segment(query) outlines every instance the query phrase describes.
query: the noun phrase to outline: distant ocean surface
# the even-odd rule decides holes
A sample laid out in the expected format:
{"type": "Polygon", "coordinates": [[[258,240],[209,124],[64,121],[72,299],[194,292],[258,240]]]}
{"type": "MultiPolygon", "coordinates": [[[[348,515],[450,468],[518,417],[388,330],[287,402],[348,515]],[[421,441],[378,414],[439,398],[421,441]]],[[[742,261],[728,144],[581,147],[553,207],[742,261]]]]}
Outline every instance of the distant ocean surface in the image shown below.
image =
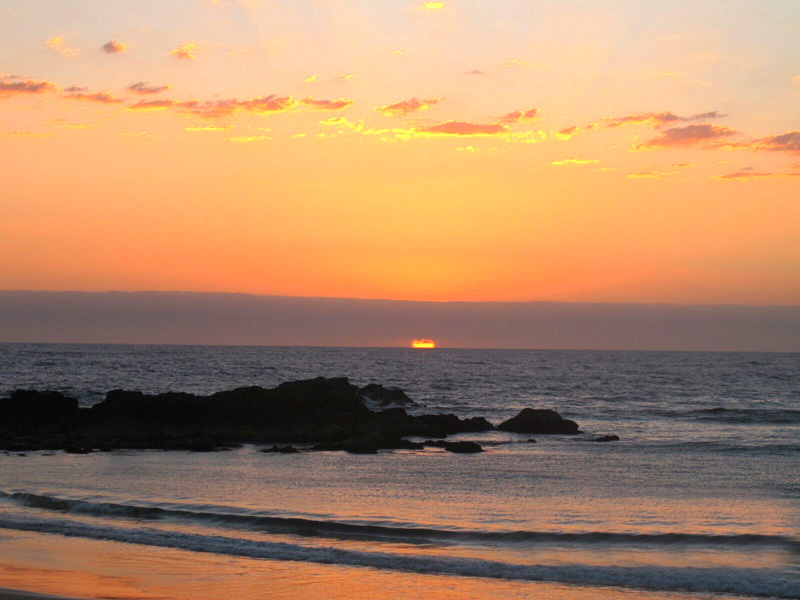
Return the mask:
{"type": "Polygon", "coordinates": [[[0,587],[20,583],[18,573],[46,569],[124,579],[134,597],[205,598],[301,597],[311,584],[328,590],[319,597],[597,598],[800,598],[800,354],[250,347],[0,344],[0,397],[17,388],[57,389],[89,406],[113,389],[207,393],[248,385],[271,387],[283,381],[321,376],[346,376],[358,386],[373,382],[401,387],[428,412],[451,412],[463,417],[481,415],[496,424],[526,407],[551,408],[579,423],[586,436],[532,436],[498,432],[453,436],[478,441],[488,451],[478,455],[454,455],[435,448],[360,456],[329,452],[282,455],[260,453],[254,446],[214,453],[127,451],[78,455],[48,452],[0,455],[0,587]],[[602,434],[618,434],[622,441],[602,444],[585,441],[602,434]]]}

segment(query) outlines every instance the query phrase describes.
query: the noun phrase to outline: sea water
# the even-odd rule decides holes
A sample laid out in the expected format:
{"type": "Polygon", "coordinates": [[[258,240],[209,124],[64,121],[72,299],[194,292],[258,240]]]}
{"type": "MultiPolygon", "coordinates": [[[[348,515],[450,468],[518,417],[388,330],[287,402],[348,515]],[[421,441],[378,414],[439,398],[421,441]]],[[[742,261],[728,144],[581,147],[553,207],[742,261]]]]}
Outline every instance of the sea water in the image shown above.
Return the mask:
{"type": "Polygon", "coordinates": [[[320,376],[346,376],[358,386],[373,382],[401,387],[428,412],[451,412],[463,417],[482,415],[496,424],[526,407],[551,408],[578,422],[585,436],[535,436],[496,432],[453,436],[478,441],[487,452],[459,456],[434,448],[363,456],[332,452],[266,455],[253,446],[215,453],[124,451],[78,455],[50,452],[0,453],[0,586],[75,592],[98,590],[113,578],[117,597],[223,598],[384,597],[674,597],[800,598],[800,355],[796,354],[161,346],[0,344],[0,397],[17,388],[56,389],[90,406],[111,389],[208,393],[245,385],[273,386],[283,381],[320,376]],[[620,442],[600,443],[589,441],[602,434],[619,434],[620,442]]]}

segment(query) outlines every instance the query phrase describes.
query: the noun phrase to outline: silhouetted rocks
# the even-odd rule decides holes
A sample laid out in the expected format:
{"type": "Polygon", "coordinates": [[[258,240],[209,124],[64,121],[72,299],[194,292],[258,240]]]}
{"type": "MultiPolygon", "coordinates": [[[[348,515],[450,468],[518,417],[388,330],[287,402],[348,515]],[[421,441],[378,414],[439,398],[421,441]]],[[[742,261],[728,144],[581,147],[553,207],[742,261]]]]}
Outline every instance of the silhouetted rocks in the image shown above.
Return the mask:
{"type": "Polygon", "coordinates": [[[615,435],[604,435],[592,440],[595,442],[601,442],[601,443],[605,442],[620,441],[620,440],[619,436],[615,435]]]}
{"type": "Polygon", "coordinates": [[[373,383],[358,389],[359,394],[367,403],[367,407],[389,408],[411,406],[418,406],[418,404],[408,397],[402,389],[398,388],[388,388],[378,384],[373,383]]]}
{"type": "Polygon", "coordinates": [[[532,438],[527,439],[529,440],[525,440],[529,443],[537,443],[536,439],[532,438]]]}
{"type": "MultiPolygon", "coordinates": [[[[243,444],[276,444],[265,452],[292,453],[298,445],[319,451],[344,451],[356,454],[371,454],[381,450],[421,450],[424,445],[404,438],[443,438],[454,434],[492,431],[495,427],[483,417],[461,418],[453,414],[409,414],[402,406],[370,411],[365,402],[382,405],[415,404],[402,390],[372,384],[359,388],[344,378],[320,378],[287,382],[270,389],[254,386],[244,387],[205,396],[172,392],[153,394],[122,390],[109,391],[105,399],[89,408],[79,408],[77,401],[58,392],[14,391],[9,398],[0,398],[0,449],[19,452],[34,450],[68,450],[77,453],[123,449],[154,449],[205,452],[228,449],[243,444]]],[[[577,433],[577,423],[562,418],[554,411],[525,409],[516,417],[502,424],[499,429],[526,433],[577,433]]],[[[454,452],[477,452],[483,450],[473,442],[446,442],[445,449],[454,452]]]]}
{"type": "Polygon", "coordinates": [[[507,420],[500,424],[497,429],[510,432],[532,434],[578,434],[578,424],[571,420],[565,419],[556,412],[549,409],[538,409],[524,408],[517,416],[507,420]]]}
{"type": "Polygon", "coordinates": [[[270,448],[265,448],[260,451],[266,453],[273,453],[290,454],[297,453],[300,451],[293,446],[288,445],[284,446],[279,446],[275,445],[270,448]]]}
{"type": "Polygon", "coordinates": [[[484,452],[483,448],[478,443],[471,441],[465,441],[451,442],[444,440],[426,440],[423,444],[427,446],[443,448],[447,451],[455,453],[477,453],[484,452]]]}

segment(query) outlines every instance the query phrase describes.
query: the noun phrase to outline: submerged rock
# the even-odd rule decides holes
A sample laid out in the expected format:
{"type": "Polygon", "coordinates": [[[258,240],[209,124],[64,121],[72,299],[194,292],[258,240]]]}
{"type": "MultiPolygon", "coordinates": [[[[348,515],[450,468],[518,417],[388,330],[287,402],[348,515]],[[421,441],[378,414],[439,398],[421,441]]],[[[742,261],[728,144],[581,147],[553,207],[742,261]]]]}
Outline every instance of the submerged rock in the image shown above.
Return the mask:
{"type": "Polygon", "coordinates": [[[619,436],[615,435],[604,435],[592,440],[595,442],[605,442],[620,441],[620,440],[619,436]]]}
{"type": "Polygon", "coordinates": [[[497,429],[508,432],[534,434],[567,434],[572,435],[578,433],[578,424],[571,420],[565,419],[554,410],[525,408],[516,416],[498,425],[497,429]]]}

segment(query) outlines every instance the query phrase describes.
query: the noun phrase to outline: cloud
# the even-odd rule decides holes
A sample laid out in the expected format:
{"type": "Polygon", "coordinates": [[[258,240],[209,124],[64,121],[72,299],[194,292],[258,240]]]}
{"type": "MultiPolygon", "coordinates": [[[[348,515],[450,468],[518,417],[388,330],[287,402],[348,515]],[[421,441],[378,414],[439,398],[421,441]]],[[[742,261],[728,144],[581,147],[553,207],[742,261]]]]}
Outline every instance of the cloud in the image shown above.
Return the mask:
{"type": "Polygon", "coordinates": [[[478,69],[475,69],[467,71],[463,74],[468,75],[484,75],[486,71],[476,70],[478,69]]]}
{"type": "Polygon", "coordinates": [[[50,49],[66,57],[73,57],[78,55],[79,51],[67,45],[64,40],[63,36],[57,36],[47,40],[42,44],[42,48],[50,49]]]}
{"type": "Polygon", "coordinates": [[[110,54],[125,53],[128,49],[128,45],[124,43],[114,40],[110,40],[101,46],[101,50],[106,53],[110,54]]]}
{"type": "Polygon", "coordinates": [[[64,92],[71,93],[83,92],[89,89],[87,87],[73,86],[72,86],[65,89],[64,92]]]}
{"type": "Polygon", "coordinates": [[[597,123],[590,123],[590,124],[583,126],[572,125],[558,130],[554,133],[555,137],[562,140],[568,140],[577,135],[583,132],[597,129],[598,125],[597,123]]]}
{"type": "Polygon", "coordinates": [[[306,78],[305,81],[307,83],[311,83],[316,81],[318,77],[316,74],[315,74],[306,78]]]}
{"type": "Polygon", "coordinates": [[[634,147],[639,150],[657,147],[686,147],[702,145],[709,141],[721,138],[732,136],[738,134],[735,130],[722,126],[710,124],[696,124],[683,127],[677,127],[665,130],[649,140],[634,147]]]}
{"type": "Polygon", "coordinates": [[[425,2],[419,6],[419,9],[423,11],[437,11],[445,8],[445,3],[442,1],[429,1],[425,2]]]}
{"type": "Polygon", "coordinates": [[[229,137],[228,140],[233,142],[240,143],[248,143],[258,141],[264,141],[273,139],[269,136],[265,135],[255,135],[251,136],[239,136],[229,137]]]}
{"type": "Polygon", "coordinates": [[[347,82],[357,77],[357,74],[350,73],[352,74],[344,74],[340,75],[337,79],[341,81],[347,82]]]}
{"type": "Polygon", "coordinates": [[[195,43],[191,42],[187,42],[170,51],[168,55],[176,59],[192,60],[196,59],[200,51],[200,47],[195,43]]]}
{"type": "Polygon", "coordinates": [[[799,84],[800,84],[800,74],[798,74],[798,75],[794,77],[794,81],[799,84]]]}
{"type": "Polygon", "coordinates": [[[80,93],[73,93],[66,96],[66,98],[90,101],[106,104],[119,104],[124,102],[124,100],[116,98],[112,95],[106,92],[86,93],[78,92],[80,93]]]}
{"type": "Polygon", "coordinates": [[[460,121],[449,121],[439,124],[417,129],[414,131],[426,136],[432,135],[439,136],[488,136],[508,133],[509,129],[504,125],[500,123],[493,123],[483,124],[460,121]]]}
{"type": "Polygon", "coordinates": [[[310,97],[307,97],[300,100],[300,104],[307,106],[315,110],[342,110],[354,104],[354,100],[340,98],[336,100],[316,100],[310,97]]]}
{"type": "Polygon", "coordinates": [[[756,149],[763,150],[789,152],[789,153],[800,154],[800,131],[795,130],[787,133],[774,136],[769,136],[758,140],[752,145],[756,149]]]}
{"type": "Polygon", "coordinates": [[[145,95],[158,94],[171,89],[170,85],[155,86],[145,82],[138,82],[128,86],[126,90],[133,93],[145,95]]]}
{"type": "Polygon", "coordinates": [[[415,97],[408,100],[402,101],[396,103],[375,108],[374,110],[385,116],[403,116],[410,113],[417,112],[429,109],[441,101],[441,98],[433,98],[420,100],[415,97]]]}
{"type": "Polygon", "coordinates": [[[536,108],[532,108],[524,111],[515,111],[507,114],[501,118],[501,123],[513,123],[537,120],[540,109],[536,108]]]}
{"type": "Polygon", "coordinates": [[[39,94],[58,90],[58,86],[51,82],[43,80],[24,79],[14,76],[2,76],[0,79],[0,98],[8,97],[13,95],[22,94],[39,94]]]}
{"type": "Polygon", "coordinates": [[[684,122],[699,121],[727,116],[716,111],[709,111],[711,112],[699,113],[684,117],[679,116],[671,112],[667,112],[653,113],[651,112],[627,115],[622,117],[605,118],[606,127],[613,128],[631,124],[646,124],[655,128],[659,128],[670,123],[679,122],[684,122]]]}
{"type": "Polygon", "coordinates": [[[785,173],[763,172],[755,172],[751,166],[738,171],[719,176],[712,176],[712,178],[727,181],[744,181],[756,179],[773,178],[800,177],[800,172],[785,173]]]}
{"type": "Polygon", "coordinates": [[[629,174],[626,176],[631,179],[660,179],[672,176],[678,173],[676,171],[664,172],[656,170],[649,171],[629,174]]]}
{"type": "Polygon", "coordinates": [[[212,101],[188,100],[184,101],[164,99],[150,100],[142,99],[128,107],[132,110],[156,110],[171,109],[202,118],[212,119],[230,116],[242,111],[265,115],[280,112],[287,112],[298,107],[307,107],[313,110],[327,110],[331,111],[344,109],[353,104],[353,100],[342,99],[332,100],[316,100],[310,97],[297,101],[291,96],[280,96],[273,94],[267,96],[241,100],[235,98],[212,101]]]}
{"type": "Polygon", "coordinates": [[[583,165],[594,164],[599,163],[599,160],[593,159],[561,159],[563,160],[551,162],[551,165],[557,166],[572,165],[583,165]]]}
{"type": "Polygon", "coordinates": [[[194,132],[210,132],[227,131],[233,129],[233,125],[207,125],[205,126],[190,126],[185,128],[185,131],[194,132]]]}

